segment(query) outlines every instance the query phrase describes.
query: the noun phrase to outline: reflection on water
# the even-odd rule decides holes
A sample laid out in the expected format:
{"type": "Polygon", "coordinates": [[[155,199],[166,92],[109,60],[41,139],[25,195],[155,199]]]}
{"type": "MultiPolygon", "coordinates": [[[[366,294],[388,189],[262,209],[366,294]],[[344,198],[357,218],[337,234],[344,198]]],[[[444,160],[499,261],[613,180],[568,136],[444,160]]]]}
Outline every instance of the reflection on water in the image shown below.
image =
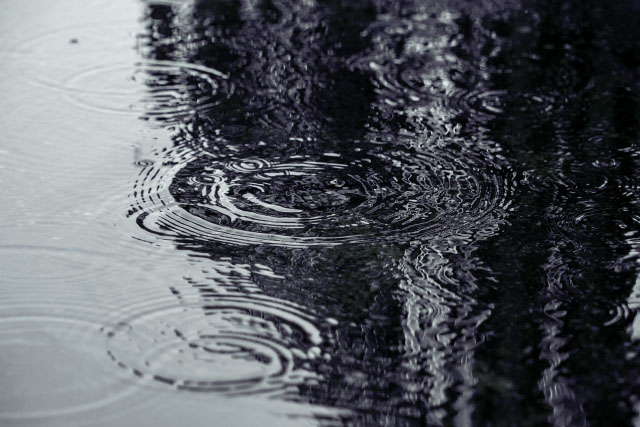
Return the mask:
{"type": "Polygon", "coordinates": [[[617,4],[537,1],[471,3],[369,0],[347,1],[129,1],[56,7],[48,17],[32,5],[14,5],[8,10],[32,26],[4,25],[0,47],[5,73],[0,174],[4,212],[0,314],[7,324],[0,332],[1,374],[0,421],[12,425],[122,425],[175,425],[180,422],[209,426],[213,417],[225,425],[630,425],[639,418],[638,323],[638,149],[640,116],[637,5],[632,1],[617,4]]]}

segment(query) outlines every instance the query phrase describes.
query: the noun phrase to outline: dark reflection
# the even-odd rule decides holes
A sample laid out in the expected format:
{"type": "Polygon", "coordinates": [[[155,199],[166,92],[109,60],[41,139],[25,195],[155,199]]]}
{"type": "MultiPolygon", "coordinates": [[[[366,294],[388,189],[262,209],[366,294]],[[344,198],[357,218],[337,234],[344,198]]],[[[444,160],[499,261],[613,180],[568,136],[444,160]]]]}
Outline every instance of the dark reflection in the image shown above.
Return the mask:
{"type": "Polygon", "coordinates": [[[636,31],[625,4],[611,10],[620,20],[605,19],[604,10],[578,4],[433,4],[373,1],[340,2],[200,1],[193,4],[148,4],[143,45],[150,94],[157,94],[144,118],[174,131],[174,147],[158,153],[158,160],[140,173],[131,214],[151,237],[172,242],[193,259],[210,261],[216,270],[171,289],[180,303],[196,292],[198,313],[215,320],[215,334],[204,329],[191,342],[179,330],[171,332],[195,351],[264,363],[267,373],[210,380],[151,372],[152,379],[184,389],[232,394],[274,392],[282,398],[352,410],[342,421],[357,425],[551,425],[630,424],[637,385],[634,346],[625,327],[631,320],[628,305],[638,264],[630,245],[637,219],[637,60],[635,40],[623,37],[636,31]]]}
{"type": "Polygon", "coordinates": [[[492,317],[485,327],[491,337],[480,352],[476,420],[500,419],[499,425],[523,424],[525,418],[530,424],[573,425],[630,425],[638,386],[637,348],[625,330],[630,321],[627,303],[638,270],[627,240],[637,227],[638,105],[637,6],[633,3],[532,2],[527,9],[511,11],[499,17],[487,17],[485,27],[496,34],[496,42],[500,47],[490,62],[493,87],[503,91],[502,104],[503,114],[488,125],[492,136],[500,141],[518,174],[520,183],[510,227],[495,238],[481,251],[492,271],[490,275],[495,284],[485,286],[482,298],[497,304],[492,317]]]}

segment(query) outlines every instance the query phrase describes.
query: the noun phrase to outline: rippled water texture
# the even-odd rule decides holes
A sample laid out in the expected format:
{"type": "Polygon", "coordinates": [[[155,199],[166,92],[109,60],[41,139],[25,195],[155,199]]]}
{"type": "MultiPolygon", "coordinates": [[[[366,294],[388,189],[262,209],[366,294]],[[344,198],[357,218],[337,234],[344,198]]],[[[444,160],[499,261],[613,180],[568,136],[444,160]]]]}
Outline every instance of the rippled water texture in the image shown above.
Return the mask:
{"type": "Polygon", "coordinates": [[[300,426],[538,426],[640,426],[640,5],[635,1],[472,1],[104,0],[54,2],[6,0],[0,20],[0,130],[0,426],[300,426]]]}

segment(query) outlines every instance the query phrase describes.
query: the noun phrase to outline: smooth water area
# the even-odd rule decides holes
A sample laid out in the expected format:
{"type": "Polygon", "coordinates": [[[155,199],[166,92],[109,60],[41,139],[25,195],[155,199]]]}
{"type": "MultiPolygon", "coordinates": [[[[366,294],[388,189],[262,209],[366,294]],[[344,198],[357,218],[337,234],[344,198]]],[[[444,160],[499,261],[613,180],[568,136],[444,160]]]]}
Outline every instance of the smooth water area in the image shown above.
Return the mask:
{"type": "Polygon", "coordinates": [[[640,426],[640,5],[635,1],[510,1],[68,0],[59,2],[4,0],[0,30],[0,426],[640,426]]]}

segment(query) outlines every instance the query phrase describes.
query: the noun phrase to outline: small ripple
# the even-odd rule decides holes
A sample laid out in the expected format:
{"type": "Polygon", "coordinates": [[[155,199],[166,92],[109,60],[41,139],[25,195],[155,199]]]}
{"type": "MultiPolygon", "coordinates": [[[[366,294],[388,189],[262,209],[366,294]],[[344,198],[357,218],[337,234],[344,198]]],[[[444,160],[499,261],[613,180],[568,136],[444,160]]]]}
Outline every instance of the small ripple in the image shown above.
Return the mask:
{"type": "Polygon", "coordinates": [[[599,164],[589,165],[577,164],[568,161],[564,168],[550,168],[541,173],[531,170],[523,172],[521,183],[526,187],[537,193],[575,191],[579,191],[592,194],[596,193],[609,191],[613,185],[621,189],[631,189],[638,184],[631,178],[618,176],[599,164]]]}
{"type": "Polygon", "coordinates": [[[609,311],[610,319],[603,324],[605,326],[610,326],[622,321],[628,319],[631,314],[631,311],[627,302],[622,301],[615,304],[611,303],[613,306],[609,311]]]}
{"type": "Polygon", "coordinates": [[[114,320],[103,328],[103,332],[108,338],[108,355],[118,366],[152,384],[161,384],[183,390],[220,393],[229,395],[261,393],[281,393],[290,387],[315,377],[312,373],[299,367],[300,362],[320,357],[321,334],[313,323],[314,318],[295,304],[260,295],[227,294],[212,296],[198,302],[190,302],[181,298],[180,303],[170,299],[155,299],[136,306],[131,306],[113,316],[114,320]]]}
{"type": "Polygon", "coordinates": [[[590,223],[597,214],[597,208],[583,202],[576,205],[571,210],[561,206],[550,206],[547,210],[543,223],[544,228],[549,231],[552,235],[559,236],[564,236],[564,244],[572,243],[577,246],[581,236],[586,236],[592,226],[590,223]]]}
{"type": "Polygon", "coordinates": [[[233,92],[226,75],[213,68],[198,64],[184,62],[155,60],[135,61],[117,60],[117,53],[129,50],[134,43],[131,26],[114,25],[98,25],[94,28],[79,26],[49,30],[22,40],[0,51],[0,55],[6,55],[17,60],[21,67],[20,75],[29,82],[50,90],[62,91],[74,103],[83,108],[103,112],[133,114],[160,121],[175,122],[186,115],[208,111],[233,92]],[[67,62],[56,63],[55,58],[65,58],[67,62]]]}
{"type": "Polygon", "coordinates": [[[0,282],[11,286],[0,288],[0,296],[5,291],[12,292],[11,288],[24,290],[24,286],[43,285],[52,286],[60,284],[71,286],[89,283],[99,277],[103,279],[114,274],[112,265],[107,254],[78,249],[50,246],[37,246],[4,244],[0,246],[0,255],[3,260],[2,276],[0,282]],[[33,265],[30,261],[38,262],[38,271],[33,270],[33,265]]]}
{"type": "Polygon", "coordinates": [[[186,116],[207,111],[219,104],[221,100],[232,92],[231,87],[225,84],[226,76],[214,69],[200,65],[168,61],[148,61],[126,64],[102,65],[83,70],[69,77],[61,86],[69,95],[73,101],[82,107],[105,112],[135,114],[150,119],[166,122],[175,122],[186,116]]]}
{"type": "Polygon", "coordinates": [[[26,32],[21,34],[19,39],[4,46],[0,47],[0,55],[19,61],[30,61],[57,60],[61,58],[72,58],[103,57],[108,52],[130,49],[133,45],[135,38],[135,32],[130,24],[123,22],[100,22],[90,25],[82,24],[51,28],[31,33],[26,32]]]}
{"type": "Polygon", "coordinates": [[[454,112],[458,114],[463,115],[473,122],[486,122],[503,113],[503,98],[506,94],[506,91],[494,90],[475,90],[469,91],[457,90],[447,96],[447,106],[454,112]]]}
{"type": "Polygon", "coordinates": [[[259,170],[268,168],[272,165],[266,160],[255,158],[257,159],[252,159],[236,160],[228,162],[225,166],[228,170],[239,173],[250,173],[259,170]]]}

